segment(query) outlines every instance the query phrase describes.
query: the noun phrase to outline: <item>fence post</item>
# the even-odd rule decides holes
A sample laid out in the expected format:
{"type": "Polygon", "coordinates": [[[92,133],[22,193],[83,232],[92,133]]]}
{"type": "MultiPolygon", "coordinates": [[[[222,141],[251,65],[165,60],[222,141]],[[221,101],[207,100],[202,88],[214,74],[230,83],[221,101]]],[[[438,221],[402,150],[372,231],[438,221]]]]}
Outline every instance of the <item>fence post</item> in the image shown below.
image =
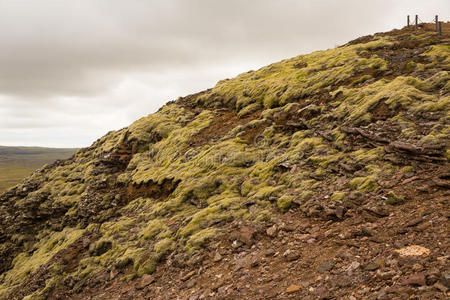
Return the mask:
{"type": "Polygon", "coordinates": [[[435,18],[435,27],[437,33],[438,31],[438,15],[436,15],[435,18]]]}
{"type": "Polygon", "coordinates": [[[415,27],[417,30],[418,26],[418,15],[415,15],[415,27]]]}
{"type": "Polygon", "coordinates": [[[442,35],[442,22],[439,22],[439,34],[442,35]]]}
{"type": "Polygon", "coordinates": [[[410,17],[411,16],[407,15],[407,27],[411,26],[410,25],[410,17]]]}

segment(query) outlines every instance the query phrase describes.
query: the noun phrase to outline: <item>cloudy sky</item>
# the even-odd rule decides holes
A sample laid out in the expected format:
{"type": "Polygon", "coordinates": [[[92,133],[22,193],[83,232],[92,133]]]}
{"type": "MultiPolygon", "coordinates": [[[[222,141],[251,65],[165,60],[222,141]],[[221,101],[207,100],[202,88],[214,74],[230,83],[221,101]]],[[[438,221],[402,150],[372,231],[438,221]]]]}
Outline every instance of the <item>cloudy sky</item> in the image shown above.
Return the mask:
{"type": "Polygon", "coordinates": [[[276,61],[316,50],[327,49],[361,36],[404,26],[406,15],[418,13],[422,21],[431,21],[435,14],[440,14],[444,20],[449,20],[450,0],[387,1],[337,0],[126,0],[121,1],[69,0],[0,0],[0,145],[24,145],[62,147],[85,147],[110,130],[123,128],[138,118],[155,111],[167,101],[214,86],[217,81],[276,61]]]}

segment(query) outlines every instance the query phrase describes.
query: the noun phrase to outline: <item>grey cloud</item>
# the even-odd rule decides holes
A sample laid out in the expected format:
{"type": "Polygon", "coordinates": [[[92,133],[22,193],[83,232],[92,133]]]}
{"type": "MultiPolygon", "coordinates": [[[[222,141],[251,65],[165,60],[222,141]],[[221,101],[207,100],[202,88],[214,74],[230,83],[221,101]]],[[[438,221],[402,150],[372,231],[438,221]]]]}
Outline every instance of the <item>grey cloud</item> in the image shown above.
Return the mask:
{"type": "Polygon", "coordinates": [[[339,34],[345,36],[355,29],[347,27],[345,18],[336,14],[336,10],[350,8],[360,12],[351,17],[362,21],[376,23],[376,19],[368,17],[372,9],[380,10],[381,2],[344,1],[255,1],[225,1],[195,0],[191,1],[3,1],[0,10],[0,89],[3,93],[32,95],[79,94],[93,94],[116,84],[122,72],[150,69],[155,71],[182,65],[193,65],[225,59],[254,56],[264,57],[269,53],[278,52],[283,53],[285,48],[315,48],[308,45],[310,37],[321,36],[324,40],[327,36],[339,34]],[[321,25],[318,18],[323,20],[321,25]]]}

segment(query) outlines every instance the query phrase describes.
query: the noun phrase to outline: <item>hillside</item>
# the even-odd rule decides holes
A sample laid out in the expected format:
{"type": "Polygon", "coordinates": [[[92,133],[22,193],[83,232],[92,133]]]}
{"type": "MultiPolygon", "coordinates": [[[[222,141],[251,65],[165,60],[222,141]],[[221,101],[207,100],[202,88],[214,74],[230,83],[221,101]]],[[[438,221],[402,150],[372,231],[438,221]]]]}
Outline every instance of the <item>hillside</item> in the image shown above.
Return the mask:
{"type": "Polygon", "coordinates": [[[404,29],[362,37],[336,48],[295,57],[217,83],[214,88],[170,102],[155,113],[138,120],[126,128],[111,132],[66,160],[58,161],[35,172],[22,183],[0,195],[0,299],[344,299],[446,299],[449,287],[450,113],[450,56],[449,35],[440,36],[431,31],[404,29]]]}
{"type": "Polygon", "coordinates": [[[23,179],[31,174],[35,170],[58,159],[67,159],[79,149],[50,148],[32,147],[14,147],[0,146],[0,192],[2,192],[8,188],[18,184],[23,179]]]}

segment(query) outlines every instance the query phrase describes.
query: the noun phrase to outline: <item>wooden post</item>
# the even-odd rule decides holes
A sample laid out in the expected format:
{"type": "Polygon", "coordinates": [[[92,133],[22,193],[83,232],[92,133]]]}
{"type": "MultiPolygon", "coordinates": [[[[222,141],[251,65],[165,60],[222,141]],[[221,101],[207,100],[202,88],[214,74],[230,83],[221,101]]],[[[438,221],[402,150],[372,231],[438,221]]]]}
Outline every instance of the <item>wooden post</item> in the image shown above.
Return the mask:
{"type": "Polygon", "coordinates": [[[417,30],[418,26],[418,15],[415,15],[415,27],[417,30]]]}
{"type": "Polygon", "coordinates": [[[442,22],[439,22],[439,34],[442,35],[442,22]]]}
{"type": "Polygon", "coordinates": [[[438,31],[438,15],[436,15],[435,18],[435,27],[437,33],[438,31]]]}
{"type": "Polygon", "coordinates": [[[411,16],[407,15],[407,27],[411,26],[410,25],[410,17],[411,16]]]}

